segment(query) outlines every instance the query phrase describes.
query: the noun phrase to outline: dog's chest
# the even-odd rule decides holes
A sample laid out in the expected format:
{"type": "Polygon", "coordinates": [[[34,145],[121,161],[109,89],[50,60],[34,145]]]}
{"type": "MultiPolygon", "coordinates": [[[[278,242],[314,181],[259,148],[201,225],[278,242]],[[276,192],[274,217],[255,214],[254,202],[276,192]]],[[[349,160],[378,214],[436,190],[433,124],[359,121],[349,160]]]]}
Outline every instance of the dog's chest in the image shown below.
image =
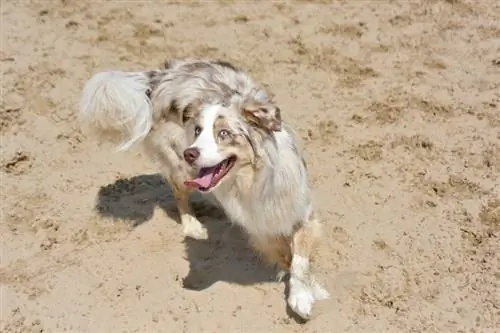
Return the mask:
{"type": "Polygon", "coordinates": [[[219,200],[231,222],[241,226],[250,234],[265,235],[288,235],[292,233],[295,224],[302,220],[306,213],[305,205],[298,203],[286,202],[280,201],[278,197],[275,202],[269,203],[264,203],[258,200],[245,200],[235,195],[227,194],[228,195],[219,196],[219,200]]]}

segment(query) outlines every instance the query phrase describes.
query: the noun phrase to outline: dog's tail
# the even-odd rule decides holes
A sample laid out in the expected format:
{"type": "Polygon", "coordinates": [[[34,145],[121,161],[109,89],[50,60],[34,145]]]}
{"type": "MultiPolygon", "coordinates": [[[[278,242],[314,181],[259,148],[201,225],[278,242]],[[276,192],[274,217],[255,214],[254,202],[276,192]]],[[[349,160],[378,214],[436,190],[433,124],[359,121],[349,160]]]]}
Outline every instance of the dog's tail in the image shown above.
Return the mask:
{"type": "Polygon", "coordinates": [[[146,72],[103,71],[94,75],[85,83],[80,104],[80,119],[102,140],[119,143],[118,150],[126,150],[146,137],[150,131],[153,124],[153,107],[149,95],[151,91],[150,80],[146,72]]]}

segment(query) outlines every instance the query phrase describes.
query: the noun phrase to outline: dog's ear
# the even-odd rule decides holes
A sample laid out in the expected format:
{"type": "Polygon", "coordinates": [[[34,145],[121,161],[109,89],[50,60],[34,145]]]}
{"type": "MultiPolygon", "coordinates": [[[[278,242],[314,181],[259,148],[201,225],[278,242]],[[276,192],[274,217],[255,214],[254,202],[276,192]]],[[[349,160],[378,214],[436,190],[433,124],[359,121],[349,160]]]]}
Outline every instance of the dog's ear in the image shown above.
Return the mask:
{"type": "Polygon", "coordinates": [[[271,102],[264,103],[256,101],[253,101],[249,103],[245,103],[242,107],[242,114],[246,121],[250,124],[259,128],[263,129],[267,131],[281,131],[282,124],[281,113],[280,108],[271,102]]]}

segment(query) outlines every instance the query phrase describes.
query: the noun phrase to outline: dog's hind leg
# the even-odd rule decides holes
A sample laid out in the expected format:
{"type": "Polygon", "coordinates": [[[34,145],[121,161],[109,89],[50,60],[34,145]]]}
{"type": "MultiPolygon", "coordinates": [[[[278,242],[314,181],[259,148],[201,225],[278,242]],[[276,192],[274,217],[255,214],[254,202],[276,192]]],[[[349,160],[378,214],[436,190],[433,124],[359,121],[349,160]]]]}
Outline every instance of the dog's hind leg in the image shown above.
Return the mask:
{"type": "Polygon", "coordinates": [[[279,271],[276,278],[280,282],[289,270],[291,261],[291,249],[290,245],[291,237],[283,236],[264,236],[250,235],[250,242],[252,246],[257,252],[266,264],[278,267],[279,271]]]}
{"type": "Polygon", "coordinates": [[[196,239],[208,239],[208,234],[206,229],[196,217],[191,206],[189,202],[189,191],[184,185],[178,186],[173,186],[174,195],[176,199],[178,209],[181,221],[183,228],[183,232],[186,237],[190,237],[196,239]]]}
{"type": "Polygon", "coordinates": [[[292,258],[290,268],[289,292],[288,303],[291,309],[301,317],[306,320],[310,317],[313,305],[315,301],[329,298],[329,294],[314,278],[310,270],[311,262],[312,257],[320,230],[319,220],[318,222],[311,213],[295,232],[291,243],[292,253],[292,258]]]}

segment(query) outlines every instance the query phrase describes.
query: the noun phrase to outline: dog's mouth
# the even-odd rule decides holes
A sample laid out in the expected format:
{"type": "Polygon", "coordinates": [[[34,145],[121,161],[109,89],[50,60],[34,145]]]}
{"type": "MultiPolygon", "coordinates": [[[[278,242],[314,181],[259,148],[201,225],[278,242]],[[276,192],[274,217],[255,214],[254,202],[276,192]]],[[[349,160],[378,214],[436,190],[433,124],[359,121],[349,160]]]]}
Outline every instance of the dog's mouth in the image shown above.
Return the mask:
{"type": "Polygon", "coordinates": [[[234,165],[236,161],[236,156],[231,156],[220,163],[214,166],[205,168],[201,168],[195,179],[189,180],[184,183],[187,186],[195,188],[201,192],[205,192],[210,190],[219,184],[219,183],[227,174],[231,170],[234,165]]]}

